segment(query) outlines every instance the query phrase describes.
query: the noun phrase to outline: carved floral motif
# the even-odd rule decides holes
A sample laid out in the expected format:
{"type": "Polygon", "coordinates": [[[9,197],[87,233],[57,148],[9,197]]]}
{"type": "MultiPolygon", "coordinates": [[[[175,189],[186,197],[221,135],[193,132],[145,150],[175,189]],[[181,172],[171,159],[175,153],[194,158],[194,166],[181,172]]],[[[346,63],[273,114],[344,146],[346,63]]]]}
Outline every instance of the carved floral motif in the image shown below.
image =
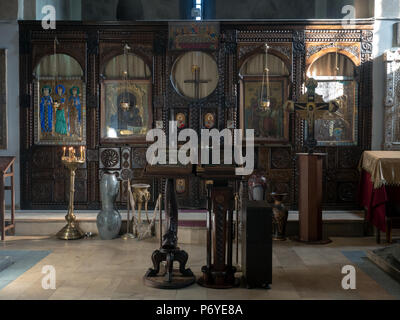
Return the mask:
{"type": "Polygon", "coordinates": [[[111,168],[118,167],[119,163],[119,152],[115,149],[103,149],[101,152],[101,156],[100,156],[103,167],[107,168],[111,168]]]}

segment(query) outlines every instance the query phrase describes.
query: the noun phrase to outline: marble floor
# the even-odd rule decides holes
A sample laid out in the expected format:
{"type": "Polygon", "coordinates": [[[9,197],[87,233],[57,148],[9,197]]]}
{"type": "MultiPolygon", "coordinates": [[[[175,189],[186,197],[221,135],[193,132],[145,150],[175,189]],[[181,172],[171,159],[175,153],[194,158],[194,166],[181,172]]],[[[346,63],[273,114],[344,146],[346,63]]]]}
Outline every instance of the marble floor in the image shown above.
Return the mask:
{"type": "MultiPolygon", "coordinates": [[[[290,241],[274,242],[273,257],[273,283],[270,289],[255,289],[237,288],[225,290],[206,289],[197,285],[178,290],[162,290],[143,286],[142,277],[151,264],[150,257],[152,251],[157,248],[158,242],[156,238],[139,242],[135,240],[125,241],[121,239],[106,241],[95,239],[86,239],[68,242],[49,237],[13,236],[0,243],[0,250],[50,250],[51,252],[34,266],[0,290],[0,299],[66,299],[70,300],[85,299],[185,299],[221,299],[225,300],[248,299],[400,299],[400,285],[371,265],[367,268],[349,258],[354,252],[361,253],[378,247],[374,238],[332,238],[333,242],[329,245],[317,246],[302,244],[290,241]],[[356,290],[343,290],[341,284],[344,276],[341,272],[343,265],[354,265],[356,270],[356,290]],[[56,289],[43,290],[42,285],[42,268],[46,265],[53,265],[56,271],[56,289]]],[[[181,245],[189,254],[188,265],[196,275],[200,276],[200,268],[204,264],[206,253],[203,245],[181,245]]]]}

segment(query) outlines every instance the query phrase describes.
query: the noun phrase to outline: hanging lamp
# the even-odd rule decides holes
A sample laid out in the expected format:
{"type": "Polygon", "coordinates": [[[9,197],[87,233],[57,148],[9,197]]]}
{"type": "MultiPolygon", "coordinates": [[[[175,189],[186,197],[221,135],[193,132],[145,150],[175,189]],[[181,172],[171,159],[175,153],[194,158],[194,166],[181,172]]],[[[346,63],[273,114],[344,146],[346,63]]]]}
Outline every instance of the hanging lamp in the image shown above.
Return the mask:
{"type": "Polygon", "coordinates": [[[125,69],[123,72],[123,76],[124,80],[125,88],[120,104],[121,108],[125,111],[127,111],[130,107],[129,95],[128,90],[128,82],[129,76],[128,72],[129,70],[128,51],[131,49],[128,44],[125,44],[124,49],[124,55],[125,69]]]}
{"type": "Polygon", "coordinates": [[[268,58],[268,49],[270,48],[266,42],[265,44],[265,64],[263,69],[262,84],[260,92],[259,107],[261,109],[265,111],[269,110],[270,106],[271,106],[270,91],[270,81],[269,77],[268,58]]]}
{"type": "Polygon", "coordinates": [[[59,44],[57,37],[55,37],[54,40],[53,44],[54,62],[55,77],[53,79],[53,89],[54,93],[53,93],[55,98],[53,103],[53,107],[57,110],[60,104],[60,103],[56,97],[57,97],[57,93],[55,90],[58,80],[58,70],[57,57],[57,53],[56,48],[57,44],[59,44]]]}

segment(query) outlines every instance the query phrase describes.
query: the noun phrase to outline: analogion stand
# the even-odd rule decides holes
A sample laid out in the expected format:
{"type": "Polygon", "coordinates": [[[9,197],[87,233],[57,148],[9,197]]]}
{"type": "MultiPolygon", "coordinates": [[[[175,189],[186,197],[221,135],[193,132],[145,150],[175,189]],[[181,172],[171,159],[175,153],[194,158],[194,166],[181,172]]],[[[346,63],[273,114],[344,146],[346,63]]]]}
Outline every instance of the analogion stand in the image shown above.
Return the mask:
{"type": "MultiPolygon", "coordinates": [[[[164,205],[166,225],[166,230],[162,237],[159,249],[154,251],[151,256],[153,267],[148,270],[144,277],[144,281],[145,285],[162,289],[176,289],[186,287],[193,284],[196,278],[190,269],[185,268],[188,260],[188,254],[177,246],[178,238],[178,207],[174,185],[174,177],[192,175],[192,165],[184,166],[176,166],[162,165],[152,166],[148,165],[145,169],[144,175],[154,177],[165,178],[164,205]],[[160,265],[164,260],[166,265],[164,273],[160,273],[160,265]],[[173,265],[174,261],[179,262],[179,270],[174,270],[173,265]]],[[[160,224],[162,223],[162,219],[160,219],[160,224]]]]}
{"type": "MultiPolygon", "coordinates": [[[[207,223],[207,258],[206,265],[202,267],[203,276],[197,281],[201,286],[218,289],[230,288],[239,285],[239,279],[235,279],[236,267],[232,265],[233,242],[233,221],[234,191],[232,187],[228,187],[228,181],[231,180],[241,180],[242,177],[235,174],[235,167],[224,165],[210,165],[208,166],[197,166],[196,175],[205,180],[207,188],[207,208],[208,212],[207,223]]],[[[237,183],[235,181],[234,188],[237,189],[237,183]]]]}

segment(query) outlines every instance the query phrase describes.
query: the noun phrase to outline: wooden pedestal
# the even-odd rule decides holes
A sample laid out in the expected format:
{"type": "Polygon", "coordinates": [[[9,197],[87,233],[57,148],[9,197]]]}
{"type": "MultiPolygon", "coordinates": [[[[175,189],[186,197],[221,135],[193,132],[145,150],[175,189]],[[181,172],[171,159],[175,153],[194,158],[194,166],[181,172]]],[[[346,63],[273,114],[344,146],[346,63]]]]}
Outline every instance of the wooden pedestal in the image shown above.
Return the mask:
{"type": "Polygon", "coordinates": [[[326,154],[316,153],[312,154],[300,153],[298,155],[299,171],[299,238],[298,240],[303,242],[320,243],[325,243],[330,241],[323,241],[322,222],[322,183],[323,161],[326,154]]]}

